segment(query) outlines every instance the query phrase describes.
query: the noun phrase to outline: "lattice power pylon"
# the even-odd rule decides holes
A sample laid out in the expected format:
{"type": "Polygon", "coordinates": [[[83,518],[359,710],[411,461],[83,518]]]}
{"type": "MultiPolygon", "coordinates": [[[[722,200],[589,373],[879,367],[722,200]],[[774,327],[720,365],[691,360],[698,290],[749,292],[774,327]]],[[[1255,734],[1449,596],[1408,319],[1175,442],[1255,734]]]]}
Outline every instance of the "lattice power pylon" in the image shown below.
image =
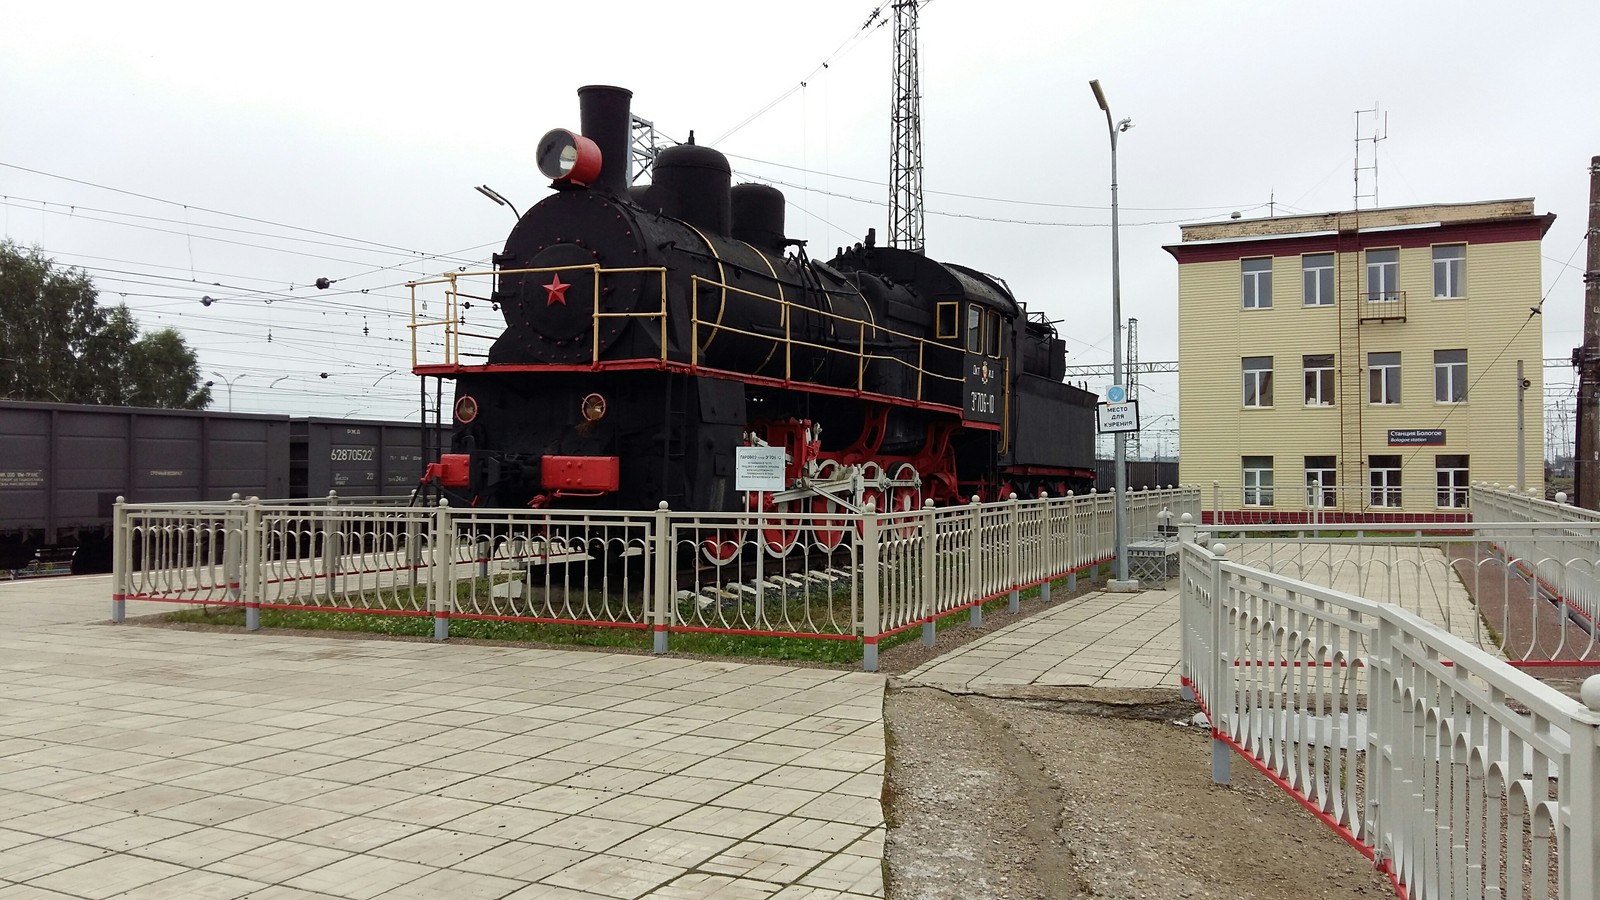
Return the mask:
{"type": "Polygon", "coordinates": [[[894,0],[894,28],[891,171],[889,207],[889,246],[919,252],[924,250],[924,220],[919,66],[917,49],[918,7],[925,0],[894,0]]]}

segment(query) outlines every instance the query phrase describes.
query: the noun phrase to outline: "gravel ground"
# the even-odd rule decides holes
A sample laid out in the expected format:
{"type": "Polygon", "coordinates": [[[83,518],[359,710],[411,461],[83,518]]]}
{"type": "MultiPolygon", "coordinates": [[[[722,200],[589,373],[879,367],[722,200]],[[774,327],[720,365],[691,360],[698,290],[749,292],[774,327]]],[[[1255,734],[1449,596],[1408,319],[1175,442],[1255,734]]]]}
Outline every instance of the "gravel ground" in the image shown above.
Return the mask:
{"type": "Polygon", "coordinates": [[[981,900],[985,898],[1340,898],[1393,896],[1392,887],[1367,860],[1242,760],[1234,758],[1232,787],[1210,784],[1208,731],[1170,722],[1192,708],[1151,693],[1143,704],[1127,692],[1104,705],[1077,691],[1075,701],[1000,699],[891,684],[886,703],[891,755],[885,797],[891,832],[886,850],[890,900],[981,900]]]}

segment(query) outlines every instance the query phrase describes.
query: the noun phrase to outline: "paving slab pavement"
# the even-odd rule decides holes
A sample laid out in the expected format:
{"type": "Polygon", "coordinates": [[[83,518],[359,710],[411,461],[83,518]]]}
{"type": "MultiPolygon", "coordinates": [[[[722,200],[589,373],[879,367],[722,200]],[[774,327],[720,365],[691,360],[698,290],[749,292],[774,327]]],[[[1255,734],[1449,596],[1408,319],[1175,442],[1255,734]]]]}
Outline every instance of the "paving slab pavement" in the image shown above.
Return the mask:
{"type": "MultiPolygon", "coordinates": [[[[846,900],[883,896],[883,678],[863,673],[644,656],[479,645],[204,632],[107,625],[109,579],[75,578],[0,584],[0,900],[27,898],[432,898],[750,898],[846,900]]],[[[130,616],[162,610],[158,604],[130,604],[130,616]]]]}
{"type": "Polygon", "coordinates": [[[1155,688],[1180,685],[1179,601],[1175,590],[1150,590],[1133,593],[1092,592],[1062,603],[1058,608],[1024,619],[924,663],[904,676],[907,681],[944,688],[971,689],[1035,685],[1104,688],[1155,688]]]}

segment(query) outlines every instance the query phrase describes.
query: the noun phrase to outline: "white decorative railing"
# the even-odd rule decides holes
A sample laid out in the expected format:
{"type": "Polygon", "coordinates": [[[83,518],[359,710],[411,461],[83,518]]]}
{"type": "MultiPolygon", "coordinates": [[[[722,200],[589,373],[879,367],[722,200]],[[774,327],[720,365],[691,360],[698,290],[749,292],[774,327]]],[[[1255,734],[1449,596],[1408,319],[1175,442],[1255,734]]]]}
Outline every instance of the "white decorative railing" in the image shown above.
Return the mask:
{"type": "Polygon", "coordinates": [[[1238,752],[1381,866],[1411,898],[1600,898],[1600,675],[1584,683],[1581,704],[1405,609],[1229,560],[1224,546],[1201,547],[1192,524],[1181,525],[1180,598],[1184,681],[1211,717],[1214,779],[1226,783],[1231,749],[1238,752]]]}
{"type": "MultiPolygon", "coordinates": [[[[1037,585],[1046,598],[1052,581],[1065,578],[1073,590],[1078,573],[1113,559],[1114,495],[1095,493],[887,512],[680,513],[664,507],[652,511],[494,510],[409,505],[404,500],[350,503],[333,496],[313,501],[238,500],[217,504],[117,504],[113,614],[120,621],[129,599],[242,607],[247,629],[259,628],[261,610],[314,611],[432,617],[435,637],[447,637],[451,618],[649,629],[662,653],[671,630],[860,641],[866,667],[875,668],[878,642],[920,624],[931,642],[936,619],[968,608],[977,622],[984,602],[1007,594],[1014,609],[1021,591],[1037,585]]],[[[1157,540],[1177,515],[1199,513],[1198,490],[1174,488],[1127,494],[1129,535],[1157,540]]]]}

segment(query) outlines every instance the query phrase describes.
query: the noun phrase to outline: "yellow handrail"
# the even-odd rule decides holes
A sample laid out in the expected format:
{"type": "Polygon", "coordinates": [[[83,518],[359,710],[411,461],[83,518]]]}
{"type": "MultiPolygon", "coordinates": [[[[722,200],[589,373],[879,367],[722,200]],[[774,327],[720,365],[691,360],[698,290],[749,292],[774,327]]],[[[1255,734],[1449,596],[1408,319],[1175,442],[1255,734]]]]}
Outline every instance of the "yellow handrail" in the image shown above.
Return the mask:
{"type": "MultiPolygon", "coordinates": [[[[699,330],[702,324],[714,326],[711,342],[722,330],[763,341],[782,342],[784,349],[784,383],[794,380],[794,348],[799,347],[825,354],[853,355],[856,360],[856,391],[866,392],[865,375],[871,362],[892,362],[916,372],[915,401],[924,401],[928,380],[959,384],[965,379],[927,370],[928,347],[961,352],[941,343],[864,320],[731,285],[719,280],[690,275],[689,364],[696,369],[702,364],[699,330]],[[781,337],[719,323],[701,322],[699,298],[702,286],[775,305],[783,322],[781,337]],[[858,327],[856,347],[821,344],[794,336],[794,317],[796,312],[858,327]],[[875,341],[887,336],[902,339],[916,346],[916,361],[868,351],[866,345],[869,328],[875,341]]],[[[550,274],[585,270],[595,275],[592,290],[591,365],[600,363],[600,324],[602,319],[630,319],[659,320],[659,361],[668,362],[669,311],[666,267],[652,266],[607,268],[596,263],[532,268],[454,272],[410,282],[412,367],[420,365],[422,329],[442,328],[444,364],[460,365],[462,337],[492,340],[498,335],[464,329],[460,315],[461,300],[493,300],[481,294],[463,290],[465,281],[476,278],[550,274]],[[649,312],[600,310],[602,278],[613,275],[652,273],[657,276],[659,306],[649,312]],[[434,320],[419,317],[419,289],[444,285],[444,316],[434,320]]]]}

